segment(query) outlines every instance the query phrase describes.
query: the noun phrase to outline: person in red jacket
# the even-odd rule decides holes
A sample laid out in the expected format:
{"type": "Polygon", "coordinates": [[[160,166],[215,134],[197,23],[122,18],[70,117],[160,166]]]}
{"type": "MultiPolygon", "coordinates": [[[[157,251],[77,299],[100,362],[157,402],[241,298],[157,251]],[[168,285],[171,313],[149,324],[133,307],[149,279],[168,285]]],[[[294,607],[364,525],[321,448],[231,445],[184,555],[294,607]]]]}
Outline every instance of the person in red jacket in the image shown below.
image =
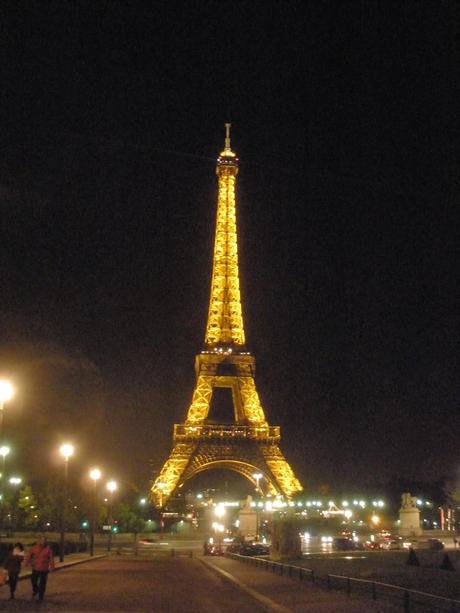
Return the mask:
{"type": "Polygon", "coordinates": [[[32,597],[34,598],[38,593],[38,600],[43,600],[47,582],[48,572],[54,570],[54,556],[51,548],[47,544],[46,536],[41,536],[36,544],[32,547],[26,555],[25,560],[26,565],[32,566],[31,580],[33,593],[32,597]]]}

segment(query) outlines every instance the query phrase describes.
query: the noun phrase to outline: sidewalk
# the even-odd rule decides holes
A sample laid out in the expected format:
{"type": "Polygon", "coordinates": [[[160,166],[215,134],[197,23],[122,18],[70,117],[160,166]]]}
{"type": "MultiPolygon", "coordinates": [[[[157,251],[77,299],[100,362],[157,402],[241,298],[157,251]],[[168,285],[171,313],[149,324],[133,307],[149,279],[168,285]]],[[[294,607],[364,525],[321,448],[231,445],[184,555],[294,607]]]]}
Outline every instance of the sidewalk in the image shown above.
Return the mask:
{"type": "MultiPolygon", "coordinates": [[[[66,555],[64,561],[60,562],[55,556],[55,571],[94,560],[99,559],[106,557],[109,553],[101,553],[91,556],[87,553],[75,553],[66,555]]],[[[23,564],[22,567],[21,572],[19,576],[19,580],[30,578],[31,574],[31,568],[23,564]]]]}
{"type": "Polygon", "coordinates": [[[397,606],[384,601],[374,601],[370,599],[347,595],[337,591],[323,589],[305,580],[301,581],[295,578],[279,576],[261,568],[250,566],[226,557],[217,557],[207,558],[201,557],[200,560],[225,580],[229,581],[242,590],[248,593],[267,609],[273,613],[287,613],[306,612],[310,611],[316,613],[367,613],[371,612],[382,613],[401,612],[401,605],[397,606]]]}

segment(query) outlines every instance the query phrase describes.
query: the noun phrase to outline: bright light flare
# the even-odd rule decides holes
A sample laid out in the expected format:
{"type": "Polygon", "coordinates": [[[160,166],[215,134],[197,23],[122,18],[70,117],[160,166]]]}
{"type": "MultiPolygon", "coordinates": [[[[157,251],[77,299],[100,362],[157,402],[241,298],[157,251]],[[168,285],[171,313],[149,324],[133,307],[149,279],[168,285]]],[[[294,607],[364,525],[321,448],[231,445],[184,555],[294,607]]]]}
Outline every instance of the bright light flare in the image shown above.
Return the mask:
{"type": "Polygon", "coordinates": [[[0,454],[4,459],[10,452],[10,448],[7,446],[1,446],[0,449],[0,454]]]}
{"type": "Polygon", "coordinates": [[[217,505],[215,508],[215,514],[218,518],[222,518],[225,515],[226,511],[225,507],[222,505],[217,505]]]}
{"type": "Polygon", "coordinates": [[[94,468],[90,471],[89,475],[91,479],[95,481],[95,482],[101,478],[102,474],[101,470],[97,468],[94,468]]]}
{"type": "Polygon", "coordinates": [[[8,401],[13,397],[14,393],[14,391],[13,387],[9,381],[5,380],[0,380],[0,402],[4,402],[8,401]]]}
{"type": "Polygon", "coordinates": [[[74,447],[71,443],[66,443],[60,446],[60,453],[67,461],[74,453],[74,447]]]}
{"type": "Polygon", "coordinates": [[[107,483],[107,490],[112,493],[116,491],[118,489],[118,485],[116,481],[112,480],[107,483]]]}

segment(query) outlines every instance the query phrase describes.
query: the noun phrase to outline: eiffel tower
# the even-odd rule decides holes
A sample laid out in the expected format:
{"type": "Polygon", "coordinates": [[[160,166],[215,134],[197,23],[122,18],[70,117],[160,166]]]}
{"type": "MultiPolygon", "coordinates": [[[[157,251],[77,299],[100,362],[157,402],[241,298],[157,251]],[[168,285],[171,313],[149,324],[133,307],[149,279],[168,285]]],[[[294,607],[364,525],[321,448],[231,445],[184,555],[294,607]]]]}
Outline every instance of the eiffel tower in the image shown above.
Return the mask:
{"type": "Polygon", "coordinates": [[[197,474],[210,469],[229,469],[245,477],[263,494],[275,496],[280,495],[288,499],[303,489],[280,450],[280,427],[268,425],[255,385],[255,359],[245,348],[245,341],[239,283],[235,189],[239,161],[230,145],[230,124],[226,124],[225,146],[217,161],[216,173],[218,178],[217,220],[215,237],[211,291],[204,350],[195,358],[196,384],[185,423],[174,425],[173,448],[152,487],[151,494],[154,504],[162,509],[175,490],[197,474]],[[214,424],[209,418],[212,397],[215,388],[226,388],[232,399],[234,418],[231,424],[214,424]]]}

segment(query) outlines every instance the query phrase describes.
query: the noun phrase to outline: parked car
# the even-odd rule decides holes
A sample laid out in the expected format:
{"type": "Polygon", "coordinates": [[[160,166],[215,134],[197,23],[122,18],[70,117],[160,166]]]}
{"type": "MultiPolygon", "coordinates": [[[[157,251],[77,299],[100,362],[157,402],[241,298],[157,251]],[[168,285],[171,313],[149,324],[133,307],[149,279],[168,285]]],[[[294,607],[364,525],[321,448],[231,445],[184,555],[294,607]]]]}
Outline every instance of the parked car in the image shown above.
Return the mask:
{"type": "Polygon", "coordinates": [[[382,548],[386,550],[397,550],[401,549],[401,541],[399,540],[390,540],[382,543],[382,548]]]}
{"type": "Polygon", "coordinates": [[[427,540],[429,544],[429,549],[432,550],[436,551],[444,549],[444,543],[438,539],[436,538],[431,538],[427,540]]]}
{"type": "Polygon", "coordinates": [[[378,550],[382,549],[382,545],[380,542],[372,541],[366,541],[364,544],[364,548],[368,550],[378,550]]]}
{"type": "Polygon", "coordinates": [[[215,556],[219,556],[223,555],[223,549],[221,545],[219,544],[209,544],[207,550],[207,554],[205,555],[215,556]]]}
{"type": "Polygon", "coordinates": [[[360,550],[364,549],[364,544],[360,541],[353,538],[343,537],[337,537],[333,539],[332,545],[334,549],[343,551],[352,550],[360,550]]]}
{"type": "Polygon", "coordinates": [[[269,546],[259,543],[245,543],[237,542],[233,543],[227,547],[226,551],[232,553],[236,553],[240,555],[251,556],[269,555],[269,546]]]}
{"type": "Polygon", "coordinates": [[[332,545],[334,549],[342,551],[347,550],[353,550],[356,548],[353,540],[349,538],[345,537],[338,537],[333,539],[333,541],[332,545]]]}

